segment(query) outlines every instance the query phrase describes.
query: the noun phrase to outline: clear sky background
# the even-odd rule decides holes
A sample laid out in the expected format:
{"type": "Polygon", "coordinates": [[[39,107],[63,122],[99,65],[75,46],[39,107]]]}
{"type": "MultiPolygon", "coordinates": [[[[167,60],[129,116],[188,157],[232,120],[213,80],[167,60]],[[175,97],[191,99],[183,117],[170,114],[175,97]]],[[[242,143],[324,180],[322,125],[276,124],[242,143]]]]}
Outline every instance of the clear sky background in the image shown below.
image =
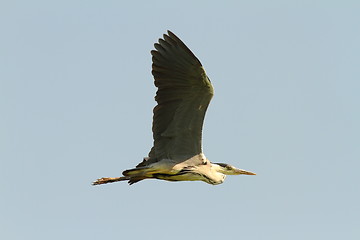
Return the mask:
{"type": "Polygon", "coordinates": [[[0,2],[0,175],[0,238],[8,240],[119,239],[274,239],[279,240],[328,239],[360,239],[360,194],[359,190],[360,130],[360,5],[359,1],[114,1],[77,0],[65,1],[14,1],[0,2]],[[213,162],[225,162],[244,169],[256,172],[258,176],[229,176],[223,184],[214,186],[201,182],[171,182],[148,180],[129,186],[124,182],[102,186],[90,186],[92,181],[100,177],[119,176],[123,170],[134,166],[147,155],[152,145],[151,125],[155,91],[151,72],[151,54],[153,44],[168,29],[178,35],[202,62],[215,88],[215,95],[207,113],[204,129],[204,153],[213,162]]]}

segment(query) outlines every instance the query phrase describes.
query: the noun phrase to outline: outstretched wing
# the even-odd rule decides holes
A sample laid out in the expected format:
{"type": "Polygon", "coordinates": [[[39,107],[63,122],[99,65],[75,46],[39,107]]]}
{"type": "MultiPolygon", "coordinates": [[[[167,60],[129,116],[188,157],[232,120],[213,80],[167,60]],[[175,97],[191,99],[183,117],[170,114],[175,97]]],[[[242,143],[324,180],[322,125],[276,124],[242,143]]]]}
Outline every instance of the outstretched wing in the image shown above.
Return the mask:
{"type": "Polygon", "coordinates": [[[180,162],[190,158],[202,152],[202,145],[201,141],[204,116],[213,94],[213,87],[200,62],[197,58],[183,42],[172,32],[168,31],[168,35],[164,34],[163,39],[159,39],[159,43],[154,44],[156,50],[151,51],[152,57],[152,71],[155,81],[155,86],[158,88],[155,99],[158,104],[153,111],[153,131],[154,145],[150,151],[149,156],[152,161],[158,161],[165,158],[174,160],[180,162]]]}

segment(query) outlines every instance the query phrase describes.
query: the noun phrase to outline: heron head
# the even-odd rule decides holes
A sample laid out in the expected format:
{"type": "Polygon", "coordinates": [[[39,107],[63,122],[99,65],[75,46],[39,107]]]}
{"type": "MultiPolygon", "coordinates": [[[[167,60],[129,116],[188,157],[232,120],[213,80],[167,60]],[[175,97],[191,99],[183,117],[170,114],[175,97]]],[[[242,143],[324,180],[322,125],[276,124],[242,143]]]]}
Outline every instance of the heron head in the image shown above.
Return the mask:
{"type": "Polygon", "coordinates": [[[227,175],[238,175],[242,174],[249,175],[256,175],[255,173],[248,171],[240,169],[237,168],[231,165],[223,163],[216,163],[219,167],[217,170],[217,171],[227,175]]]}

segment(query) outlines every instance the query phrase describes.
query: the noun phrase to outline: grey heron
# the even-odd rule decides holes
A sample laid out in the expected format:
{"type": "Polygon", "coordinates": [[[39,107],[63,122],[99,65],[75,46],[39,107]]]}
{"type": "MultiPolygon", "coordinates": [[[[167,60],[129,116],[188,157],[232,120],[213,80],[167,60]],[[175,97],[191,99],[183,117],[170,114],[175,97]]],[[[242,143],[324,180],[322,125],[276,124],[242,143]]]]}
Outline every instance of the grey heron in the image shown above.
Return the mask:
{"type": "Polygon", "coordinates": [[[134,168],[122,172],[123,176],[111,178],[99,178],[92,185],[97,185],[120,181],[127,181],[130,185],[145,179],[158,179],[170,181],[202,181],[214,185],[222,183],[227,175],[255,175],[255,173],[240,169],[224,163],[212,163],[204,155],[202,149],[202,130],[205,113],[214,93],[212,84],[199,60],[183,42],[169,30],[154,46],[156,50],[151,50],[152,60],[152,74],[155,80],[155,85],[158,89],[155,98],[157,105],[153,110],[153,123],[152,127],[154,143],[148,156],[134,168]]]}

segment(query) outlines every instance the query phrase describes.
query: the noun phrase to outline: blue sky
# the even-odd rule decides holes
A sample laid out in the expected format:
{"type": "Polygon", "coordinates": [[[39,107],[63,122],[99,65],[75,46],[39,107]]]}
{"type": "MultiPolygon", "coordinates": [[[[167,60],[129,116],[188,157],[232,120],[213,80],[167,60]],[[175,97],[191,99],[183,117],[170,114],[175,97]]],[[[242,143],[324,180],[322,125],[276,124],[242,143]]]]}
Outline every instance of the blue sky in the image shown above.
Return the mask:
{"type": "Polygon", "coordinates": [[[94,1],[36,1],[4,1],[0,3],[0,157],[1,191],[0,238],[9,240],[76,239],[277,239],[358,239],[360,235],[360,199],[358,170],[360,166],[360,110],[360,45],[359,16],[360,4],[356,1],[94,1]],[[155,91],[151,74],[151,50],[155,41],[168,29],[178,35],[202,62],[215,88],[215,96],[209,107],[204,126],[204,153],[213,162],[225,162],[241,168],[256,172],[258,176],[229,176],[223,185],[213,186],[200,182],[171,182],[148,180],[131,186],[121,183],[93,187],[89,184],[98,177],[117,176],[125,169],[133,167],[147,155],[152,145],[151,122],[155,91]]]}

